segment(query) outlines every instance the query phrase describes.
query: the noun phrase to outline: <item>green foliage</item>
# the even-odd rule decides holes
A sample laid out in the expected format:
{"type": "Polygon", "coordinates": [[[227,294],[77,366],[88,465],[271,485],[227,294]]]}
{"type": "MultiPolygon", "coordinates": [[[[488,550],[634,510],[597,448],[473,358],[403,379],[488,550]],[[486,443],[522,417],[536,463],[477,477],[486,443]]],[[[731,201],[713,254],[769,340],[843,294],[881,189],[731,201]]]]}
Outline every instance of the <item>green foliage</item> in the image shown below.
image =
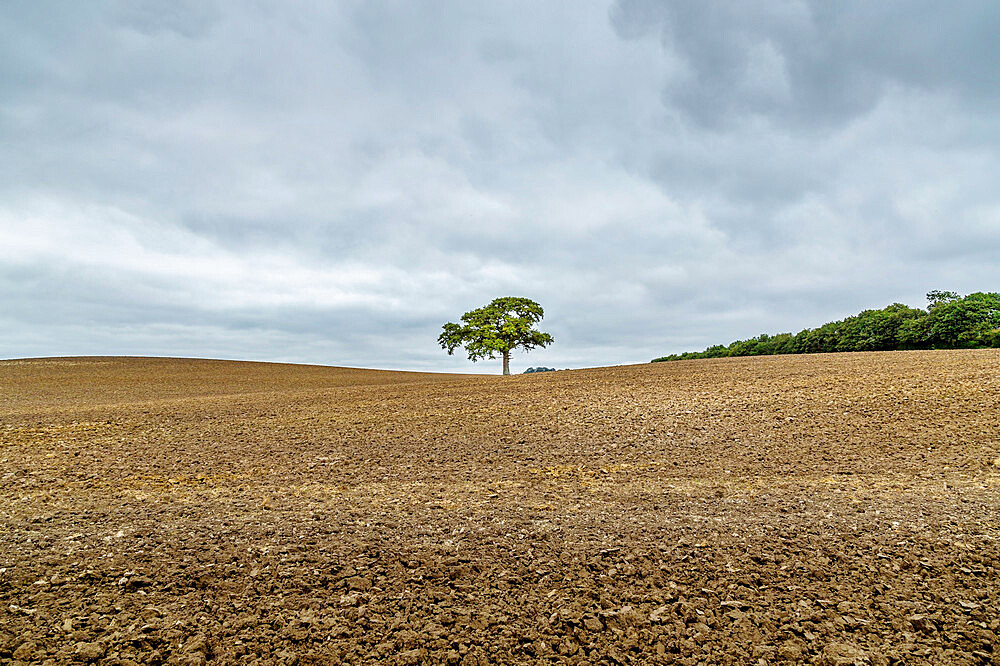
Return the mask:
{"type": "Polygon", "coordinates": [[[464,347],[470,360],[475,361],[485,358],[493,359],[498,354],[502,355],[504,374],[509,374],[509,356],[511,351],[519,347],[528,350],[538,347],[544,347],[553,342],[553,337],[532,327],[544,317],[544,311],[539,304],[527,298],[505,297],[493,300],[489,305],[467,312],[461,317],[462,325],[450,322],[445,324],[437,342],[451,354],[459,347],[464,347]]]}
{"type": "Polygon", "coordinates": [[[934,290],[927,294],[929,306],[926,311],[895,303],[879,310],[867,310],[841,321],[831,322],[814,329],[805,329],[797,334],[784,333],[772,336],[766,334],[744,341],[736,341],[727,346],[715,345],[702,352],[688,352],[656,358],[654,362],[662,361],[756,355],[850,351],[881,351],[907,349],[965,348],[1000,347],[1000,294],[979,292],[963,297],[954,292],[934,290]]]}
{"type": "Polygon", "coordinates": [[[925,295],[928,301],[928,310],[934,310],[937,306],[959,300],[961,297],[957,292],[937,290],[932,290],[925,295]]]}

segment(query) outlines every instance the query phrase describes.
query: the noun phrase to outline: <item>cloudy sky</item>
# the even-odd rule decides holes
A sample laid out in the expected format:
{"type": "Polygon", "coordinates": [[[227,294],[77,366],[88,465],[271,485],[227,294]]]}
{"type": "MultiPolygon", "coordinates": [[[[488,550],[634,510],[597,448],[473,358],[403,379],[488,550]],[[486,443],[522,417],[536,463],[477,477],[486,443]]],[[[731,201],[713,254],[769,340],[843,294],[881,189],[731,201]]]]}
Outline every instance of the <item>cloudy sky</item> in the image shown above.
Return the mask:
{"type": "Polygon", "coordinates": [[[1000,3],[854,0],[539,2],[248,2],[200,0],[57,2],[8,2],[0,16],[0,357],[102,354],[199,356],[422,370],[497,372],[500,364],[449,356],[435,343],[442,324],[501,295],[527,296],[543,304],[554,346],[513,357],[515,373],[530,365],[573,367],[630,363],[768,332],[798,330],[896,301],[922,307],[927,290],[992,291],[1000,290],[1000,3]]]}

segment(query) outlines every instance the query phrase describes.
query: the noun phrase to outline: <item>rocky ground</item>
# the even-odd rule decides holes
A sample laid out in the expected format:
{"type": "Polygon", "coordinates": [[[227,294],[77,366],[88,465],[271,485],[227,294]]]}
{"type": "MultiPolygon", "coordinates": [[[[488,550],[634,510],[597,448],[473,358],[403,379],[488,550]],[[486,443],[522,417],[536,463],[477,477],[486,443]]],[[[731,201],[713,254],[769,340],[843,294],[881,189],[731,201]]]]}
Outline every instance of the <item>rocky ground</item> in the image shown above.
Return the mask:
{"type": "Polygon", "coordinates": [[[500,377],[435,375],[212,361],[98,358],[0,362],[0,664],[90,662],[104,664],[319,663],[653,663],[1000,664],[1000,352],[987,350],[824,355],[710,360],[500,377]]]}

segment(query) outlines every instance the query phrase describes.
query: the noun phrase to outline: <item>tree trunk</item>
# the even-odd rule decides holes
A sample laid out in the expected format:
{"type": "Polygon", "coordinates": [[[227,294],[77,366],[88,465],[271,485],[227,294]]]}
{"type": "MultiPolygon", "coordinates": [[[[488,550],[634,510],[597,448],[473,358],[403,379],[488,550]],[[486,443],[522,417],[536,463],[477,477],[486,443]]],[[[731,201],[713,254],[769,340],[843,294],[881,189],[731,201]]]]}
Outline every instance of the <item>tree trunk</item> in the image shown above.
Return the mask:
{"type": "Polygon", "coordinates": [[[509,351],[503,351],[503,375],[510,375],[509,367],[509,363],[510,353],[509,351]]]}

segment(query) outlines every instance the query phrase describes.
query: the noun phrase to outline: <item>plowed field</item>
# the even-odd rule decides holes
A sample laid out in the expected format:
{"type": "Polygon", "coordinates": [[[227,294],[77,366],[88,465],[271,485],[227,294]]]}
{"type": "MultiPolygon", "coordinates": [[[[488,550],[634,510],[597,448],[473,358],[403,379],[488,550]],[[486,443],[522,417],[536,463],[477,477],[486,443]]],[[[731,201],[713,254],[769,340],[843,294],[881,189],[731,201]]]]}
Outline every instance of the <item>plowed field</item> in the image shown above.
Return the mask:
{"type": "Polygon", "coordinates": [[[421,374],[198,360],[87,358],[0,362],[0,663],[183,663],[665,663],[1000,664],[1000,352],[987,350],[824,355],[709,360],[501,377],[421,374]]]}

